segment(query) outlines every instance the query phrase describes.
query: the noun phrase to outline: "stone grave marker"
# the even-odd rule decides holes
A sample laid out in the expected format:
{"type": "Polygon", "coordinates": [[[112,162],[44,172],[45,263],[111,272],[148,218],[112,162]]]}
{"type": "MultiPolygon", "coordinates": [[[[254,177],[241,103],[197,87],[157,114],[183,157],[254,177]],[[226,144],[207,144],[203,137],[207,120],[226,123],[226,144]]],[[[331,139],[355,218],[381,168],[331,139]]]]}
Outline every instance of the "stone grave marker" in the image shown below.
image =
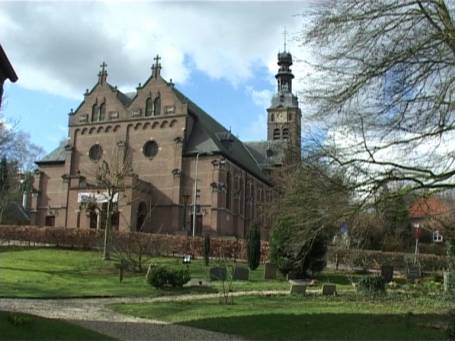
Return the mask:
{"type": "Polygon", "coordinates": [[[220,267],[212,267],[211,269],[210,267],[209,276],[210,280],[214,281],[219,280],[226,280],[226,268],[220,267]]]}
{"type": "Polygon", "coordinates": [[[322,295],[327,296],[332,296],[336,295],[336,285],[334,284],[323,284],[322,289],[322,295]]]}
{"type": "Polygon", "coordinates": [[[407,279],[413,281],[420,278],[421,276],[421,270],[420,265],[414,264],[409,264],[407,270],[407,279]]]}
{"type": "Polygon", "coordinates": [[[289,280],[290,285],[291,283],[290,294],[306,295],[305,294],[307,285],[305,281],[299,280],[289,280]]]}
{"type": "Polygon", "coordinates": [[[392,281],[393,279],[393,271],[394,269],[392,265],[382,265],[381,268],[381,275],[386,283],[388,283],[392,281]]]}
{"type": "Polygon", "coordinates": [[[266,280],[271,279],[276,279],[277,277],[277,270],[276,265],[273,264],[269,262],[268,261],[265,265],[264,279],[266,280]]]}
{"type": "Polygon", "coordinates": [[[248,269],[244,267],[236,266],[234,269],[233,276],[233,280],[235,280],[248,281],[249,279],[249,269],[248,269]]]}

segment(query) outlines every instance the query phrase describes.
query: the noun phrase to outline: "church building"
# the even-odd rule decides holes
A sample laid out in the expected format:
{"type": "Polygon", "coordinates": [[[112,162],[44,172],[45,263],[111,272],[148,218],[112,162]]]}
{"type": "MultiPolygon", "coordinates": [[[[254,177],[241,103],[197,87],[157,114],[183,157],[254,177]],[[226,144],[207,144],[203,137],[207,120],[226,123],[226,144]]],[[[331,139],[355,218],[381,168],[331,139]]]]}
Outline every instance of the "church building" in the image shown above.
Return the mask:
{"type": "Polygon", "coordinates": [[[69,139],[37,163],[38,169],[35,175],[30,210],[34,224],[41,226],[55,226],[86,229],[101,229],[106,225],[108,205],[116,212],[112,218],[113,228],[125,231],[140,231],[157,233],[204,234],[244,237],[251,224],[258,224],[266,237],[268,228],[267,207],[273,199],[273,174],[287,162],[300,159],[301,129],[301,114],[297,98],[292,92],[292,55],[285,51],[278,54],[277,93],[273,96],[268,112],[267,141],[242,142],[221,124],[178,90],[173,83],[162,78],[160,58],[156,56],[150,77],[132,93],[124,93],[109,83],[105,62],[101,66],[97,83],[84,94],[84,99],[77,109],[69,113],[69,139]]]}

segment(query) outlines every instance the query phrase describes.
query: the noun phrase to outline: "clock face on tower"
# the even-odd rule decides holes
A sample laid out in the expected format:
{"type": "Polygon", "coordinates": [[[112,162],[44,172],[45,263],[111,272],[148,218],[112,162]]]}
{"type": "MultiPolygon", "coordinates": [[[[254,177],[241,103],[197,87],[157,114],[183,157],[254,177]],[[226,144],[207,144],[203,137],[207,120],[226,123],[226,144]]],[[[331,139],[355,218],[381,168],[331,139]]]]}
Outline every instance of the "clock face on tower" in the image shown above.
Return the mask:
{"type": "Polygon", "coordinates": [[[277,112],[275,115],[275,121],[278,123],[283,123],[287,122],[287,113],[285,112],[277,112]]]}

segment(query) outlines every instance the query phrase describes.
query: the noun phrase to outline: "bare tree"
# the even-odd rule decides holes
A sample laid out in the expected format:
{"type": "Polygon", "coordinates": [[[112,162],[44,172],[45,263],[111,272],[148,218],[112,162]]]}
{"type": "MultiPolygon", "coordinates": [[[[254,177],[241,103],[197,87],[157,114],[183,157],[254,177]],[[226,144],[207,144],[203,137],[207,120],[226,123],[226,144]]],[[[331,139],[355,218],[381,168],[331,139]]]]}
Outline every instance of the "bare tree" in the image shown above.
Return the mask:
{"type": "Polygon", "coordinates": [[[14,162],[17,164],[17,168],[23,170],[30,170],[35,167],[34,162],[38,160],[44,154],[44,150],[30,141],[30,135],[20,130],[17,123],[6,120],[0,113],[0,157],[6,157],[9,162],[14,162]]]}
{"type": "Polygon", "coordinates": [[[120,193],[124,192],[126,187],[125,178],[131,173],[131,169],[126,146],[120,142],[113,150],[110,156],[104,160],[104,158],[99,161],[96,171],[96,180],[97,186],[103,190],[107,204],[106,213],[106,223],[104,233],[103,257],[106,261],[110,259],[112,232],[112,223],[114,215],[118,213],[118,204],[120,193]]]}
{"type": "Polygon", "coordinates": [[[373,1],[346,0],[330,2],[327,6],[319,7],[317,14],[313,17],[311,27],[303,36],[304,47],[313,49],[315,62],[309,62],[315,70],[309,83],[312,87],[305,90],[305,100],[314,110],[310,118],[323,123],[328,132],[325,150],[331,161],[344,167],[348,175],[356,178],[359,188],[366,195],[374,193],[388,183],[406,183],[409,190],[429,189],[434,190],[455,187],[455,111],[455,23],[453,19],[455,2],[446,0],[379,0],[373,1]]]}

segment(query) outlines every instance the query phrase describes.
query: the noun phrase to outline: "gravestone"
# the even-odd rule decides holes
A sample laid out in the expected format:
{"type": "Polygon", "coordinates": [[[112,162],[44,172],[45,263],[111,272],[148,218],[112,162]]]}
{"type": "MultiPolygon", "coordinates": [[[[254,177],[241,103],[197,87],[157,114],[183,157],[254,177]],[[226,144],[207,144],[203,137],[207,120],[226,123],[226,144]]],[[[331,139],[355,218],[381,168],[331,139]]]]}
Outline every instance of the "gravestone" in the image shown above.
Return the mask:
{"type": "Polygon", "coordinates": [[[392,265],[382,265],[381,270],[381,275],[386,283],[388,283],[392,281],[393,279],[393,271],[394,269],[392,265]]]}
{"type": "Polygon", "coordinates": [[[191,280],[185,284],[184,283],[184,287],[210,287],[210,283],[203,279],[197,278],[191,280]]]}
{"type": "Polygon", "coordinates": [[[233,280],[249,281],[249,271],[247,268],[243,267],[236,266],[234,269],[233,276],[233,280]]]}
{"type": "Polygon", "coordinates": [[[277,277],[277,269],[275,265],[269,262],[268,261],[265,265],[264,279],[266,280],[271,279],[276,279],[277,277]]]}
{"type": "Polygon", "coordinates": [[[332,296],[336,295],[336,285],[334,284],[323,284],[322,289],[322,295],[327,296],[332,296]]]}
{"type": "Polygon", "coordinates": [[[305,295],[306,291],[306,287],[307,285],[305,281],[299,280],[289,280],[290,285],[291,283],[290,294],[292,294],[305,295]]]}
{"type": "Polygon", "coordinates": [[[214,281],[219,280],[226,280],[226,268],[220,267],[211,267],[209,273],[210,280],[214,281]]]}
{"type": "Polygon", "coordinates": [[[421,276],[421,270],[420,265],[414,264],[409,264],[407,270],[407,279],[413,281],[420,278],[421,276]]]}

